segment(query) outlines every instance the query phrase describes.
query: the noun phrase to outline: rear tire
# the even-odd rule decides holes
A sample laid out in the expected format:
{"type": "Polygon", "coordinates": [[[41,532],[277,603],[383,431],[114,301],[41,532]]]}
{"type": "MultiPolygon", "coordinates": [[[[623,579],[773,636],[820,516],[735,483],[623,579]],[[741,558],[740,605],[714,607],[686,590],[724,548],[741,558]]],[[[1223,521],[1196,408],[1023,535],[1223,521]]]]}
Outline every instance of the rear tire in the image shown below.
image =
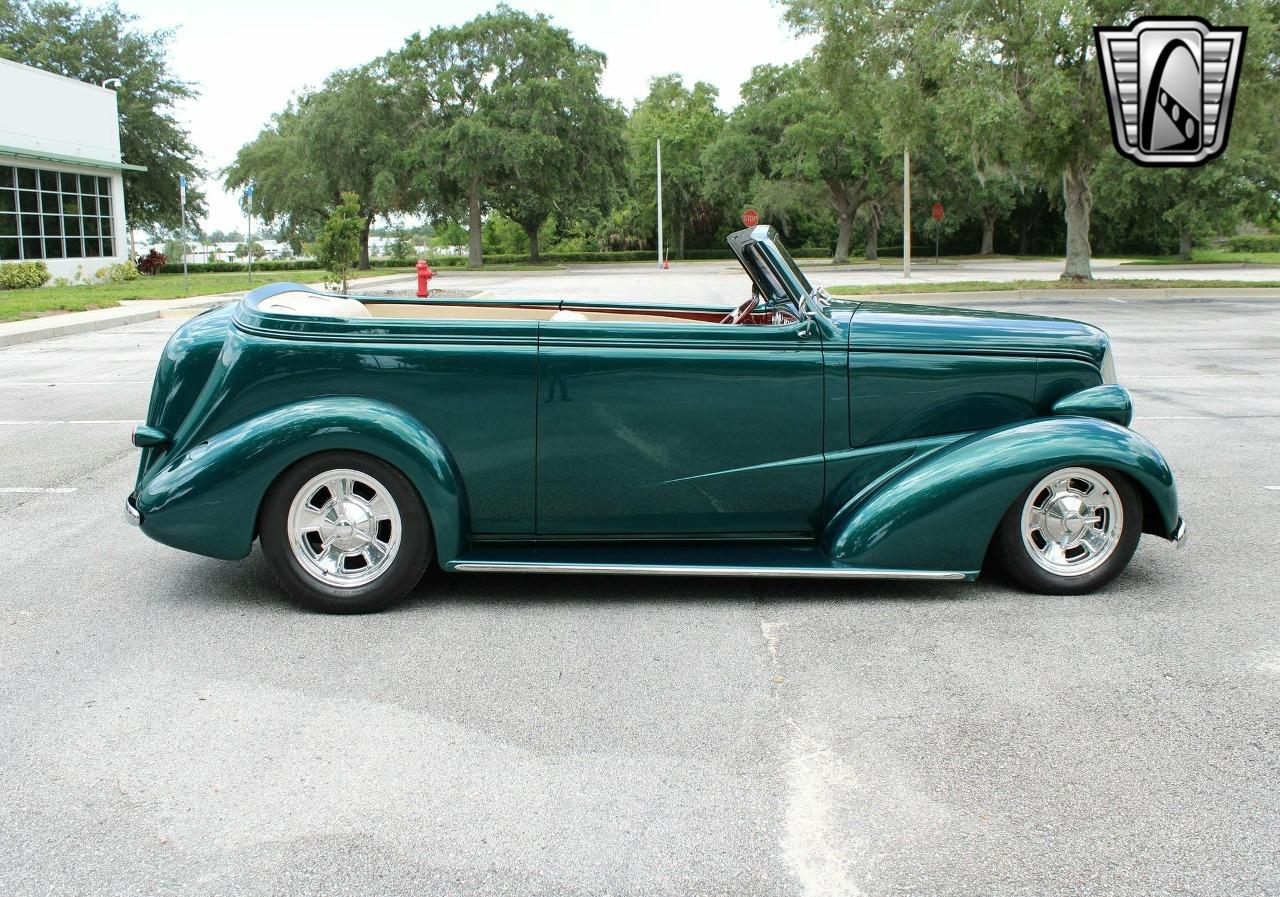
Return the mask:
{"type": "Polygon", "coordinates": [[[1077,595],[1092,592],[1111,582],[1127,566],[1137,548],[1143,526],[1143,503],[1134,485],[1124,476],[1110,469],[1075,466],[1054,471],[1030,486],[1009,508],[999,526],[992,547],[994,557],[1014,580],[1031,591],[1055,595],[1077,595]]]}
{"type": "Polygon", "coordinates": [[[402,599],[418,583],[433,556],[431,526],[417,489],[398,470],[377,458],[359,452],[333,451],[306,457],[281,474],[267,494],[258,524],[263,552],[280,584],[298,605],[324,613],[349,614],[379,611],[402,599]]]}

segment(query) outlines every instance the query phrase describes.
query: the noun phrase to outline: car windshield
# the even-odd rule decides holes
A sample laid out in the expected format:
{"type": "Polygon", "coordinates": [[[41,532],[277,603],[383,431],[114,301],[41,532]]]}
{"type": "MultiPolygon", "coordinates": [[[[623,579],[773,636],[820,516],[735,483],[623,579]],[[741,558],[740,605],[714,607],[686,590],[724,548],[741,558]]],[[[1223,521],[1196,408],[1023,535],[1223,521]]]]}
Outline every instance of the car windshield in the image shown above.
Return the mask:
{"type": "Polygon", "coordinates": [[[808,280],[785,247],[780,241],[775,238],[773,242],[774,247],[785,263],[793,276],[798,281],[806,295],[812,295],[813,291],[813,287],[808,280]]]}

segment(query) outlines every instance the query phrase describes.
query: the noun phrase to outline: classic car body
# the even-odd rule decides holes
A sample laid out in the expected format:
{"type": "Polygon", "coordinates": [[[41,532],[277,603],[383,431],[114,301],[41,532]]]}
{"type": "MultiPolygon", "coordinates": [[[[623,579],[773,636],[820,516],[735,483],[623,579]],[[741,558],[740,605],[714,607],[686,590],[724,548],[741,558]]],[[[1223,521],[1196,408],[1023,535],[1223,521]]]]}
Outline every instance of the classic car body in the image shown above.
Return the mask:
{"type": "Polygon", "coordinates": [[[259,532],[265,496],[285,470],[309,456],[331,451],[361,452],[387,463],[411,482],[429,518],[435,558],[445,570],[613,571],[972,579],[980,572],[1000,520],[1035,480],[1056,469],[1084,465],[1117,473],[1136,487],[1144,531],[1172,540],[1182,536],[1173,477],[1157,448],[1129,429],[1129,395],[1112,381],[1107,335],[1086,324],[1040,317],[892,304],[832,301],[812,288],[768,227],[733,234],[730,242],[751,279],[754,298],[728,317],[721,306],[589,302],[335,298],[290,283],[259,287],[237,304],[201,314],[175,332],[159,364],[147,420],[133,438],[144,449],[128,514],[150,538],[216,558],[244,558],[259,532]]]}

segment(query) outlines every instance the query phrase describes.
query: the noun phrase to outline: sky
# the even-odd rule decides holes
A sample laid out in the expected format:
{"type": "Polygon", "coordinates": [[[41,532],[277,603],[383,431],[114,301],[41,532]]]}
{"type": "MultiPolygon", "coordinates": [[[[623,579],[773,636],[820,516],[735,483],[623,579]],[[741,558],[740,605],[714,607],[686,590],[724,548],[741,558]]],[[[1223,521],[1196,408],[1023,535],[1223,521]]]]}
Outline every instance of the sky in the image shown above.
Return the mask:
{"type": "MultiPolygon", "coordinates": [[[[340,3],[324,0],[222,0],[214,5],[156,0],[118,0],[122,9],[138,16],[137,28],[177,30],[169,49],[174,74],[197,85],[201,97],[176,111],[203,154],[202,166],[213,171],[229,164],[237,153],[298,90],[319,85],[331,71],[358,65],[397,47],[413,32],[463,22],[493,8],[498,0],[366,0],[340,3]]],[[[700,79],[719,87],[721,108],[731,109],[738,101],[739,87],[756,64],[792,62],[809,52],[814,40],[793,35],[783,20],[783,9],[768,0],[653,0],[623,3],[606,0],[518,0],[509,4],[531,13],[544,12],[579,41],[608,55],[601,90],[630,107],[646,94],[650,77],[678,71],[689,84],[700,79]]],[[[210,202],[204,229],[243,230],[245,222],[234,197],[222,190],[220,182],[204,185],[210,202]]]]}

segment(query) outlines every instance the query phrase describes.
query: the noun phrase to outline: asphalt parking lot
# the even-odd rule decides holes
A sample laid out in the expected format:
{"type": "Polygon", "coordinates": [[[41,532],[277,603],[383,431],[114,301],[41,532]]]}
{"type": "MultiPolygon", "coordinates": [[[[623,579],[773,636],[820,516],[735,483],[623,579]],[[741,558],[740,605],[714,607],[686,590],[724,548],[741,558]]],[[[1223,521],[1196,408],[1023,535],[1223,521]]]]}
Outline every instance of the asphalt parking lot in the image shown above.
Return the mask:
{"type": "Polygon", "coordinates": [[[1127,574],[1104,593],[1078,598],[1033,597],[986,578],[973,585],[436,575],[404,606],[377,616],[338,619],[301,612],[282,600],[258,551],[245,562],[216,562],[155,545],[121,519],[137,461],[127,433],[144,416],[152,371],[173,319],[0,350],[0,511],[7,548],[0,607],[0,893],[12,895],[226,894],[601,895],[1262,895],[1280,890],[1280,299],[1126,300],[1092,296],[1048,305],[981,303],[1091,320],[1112,332],[1121,381],[1134,392],[1138,428],[1161,448],[1176,471],[1191,538],[1184,550],[1147,536],[1127,574]]]}

